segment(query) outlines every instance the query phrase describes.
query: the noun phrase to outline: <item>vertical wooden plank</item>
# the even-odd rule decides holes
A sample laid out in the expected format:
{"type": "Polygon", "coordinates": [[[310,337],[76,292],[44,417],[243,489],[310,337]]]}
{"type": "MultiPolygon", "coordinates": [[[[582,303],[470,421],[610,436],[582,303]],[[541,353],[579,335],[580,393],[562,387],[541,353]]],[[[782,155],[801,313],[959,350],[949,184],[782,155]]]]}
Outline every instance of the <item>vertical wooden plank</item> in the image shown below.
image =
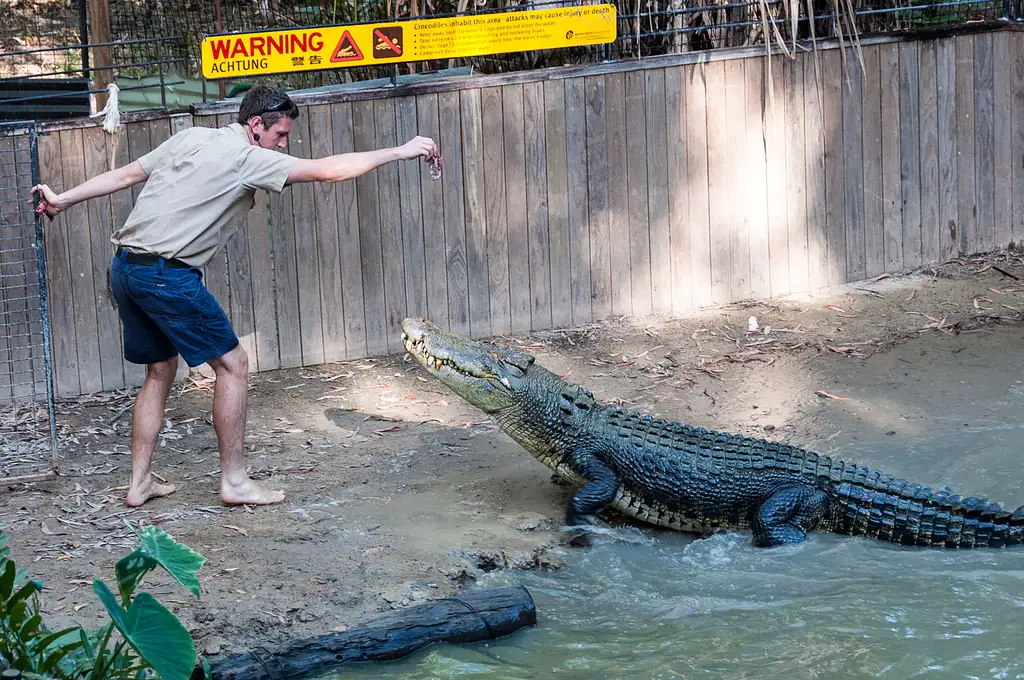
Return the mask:
{"type": "Polygon", "coordinates": [[[935,47],[936,59],[937,156],[938,164],[938,197],[939,205],[937,222],[932,226],[922,225],[923,252],[928,254],[925,260],[943,260],[952,256],[956,249],[958,216],[957,209],[957,162],[956,50],[953,37],[937,41],[935,47]]]}
{"type": "Polygon", "coordinates": [[[666,134],[668,213],[670,249],[669,257],[670,277],[670,312],[677,314],[693,308],[691,265],[691,226],[688,221],[689,203],[689,179],[687,161],[687,130],[688,124],[684,80],[686,73],[684,67],[678,66],[665,69],[666,134]]]}
{"type": "Polygon", "coordinates": [[[1018,41],[1017,35],[1007,32],[999,32],[994,35],[994,87],[994,183],[993,196],[994,208],[993,247],[1006,247],[1012,238],[1012,213],[1011,178],[1013,159],[1011,152],[1012,128],[1012,99],[1014,92],[1011,88],[1014,64],[1013,59],[1013,43],[1018,41]]]}
{"type": "Polygon", "coordinates": [[[652,299],[650,236],[648,195],[647,150],[646,127],[639,122],[646,120],[646,98],[644,73],[640,70],[625,73],[626,157],[626,179],[628,202],[628,214],[630,242],[630,266],[633,316],[644,318],[653,312],[652,299]]]}
{"type": "Polygon", "coordinates": [[[503,131],[506,190],[506,218],[508,237],[509,279],[511,330],[518,332],[532,328],[531,313],[530,248],[527,216],[528,212],[523,86],[519,84],[502,86],[503,131]]]}
{"type": "Polygon", "coordinates": [[[1012,107],[1011,138],[1008,142],[1012,151],[1011,193],[1013,197],[1011,238],[1018,244],[1024,241],[1024,41],[1014,34],[1012,42],[1012,107]]]}
{"type": "Polygon", "coordinates": [[[482,128],[479,89],[471,89],[460,92],[464,189],[465,195],[466,253],[470,309],[470,336],[475,337],[485,337],[491,335],[488,283],[487,240],[487,227],[483,181],[483,171],[482,128]]]}
{"type": "Polygon", "coordinates": [[[488,87],[480,90],[480,101],[482,124],[484,195],[490,322],[490,333],[497,335],[507,334],[512,328],[509,274],[509,235],[507,219],[504,135],[504,120],[502,106],[502,93],[500,87],[488,87]]]}
{"type": "Polygon", "coordinates": [[[560,79],[544,82],[545,125],[547,164],[548,234],[550,249],[551,302],[552,320],[555,327],[566,327],[572,323],[570,255],[569,235],[568,178],[566,147],[564,84],[560,79]]]}
{"type": "MultiPolygon", "coordinates": [[[[77,342],[75,331],[74,302],[71,285],[72,281],[68,234],[72,216],[66,211],[45,226],[44,234],[47,262],[47,280],[52,343],[51,348],[54,371],[54,389],[58,397],[74,396],[81,393],[78,367],[77,342]]],[[[42,182],[69,188],[62,176],[61,136],[67,135],[67,130],[42,135],[38,138],[39,174],[42,182]]]]}
{"type": "Polygon", "coordinates": [[[745,80],[745,154],[747,165],[745,171],[740,169],[743,179],[742,185],[747,196],[745,212],[749,246],[749,294],[756,298],[766,298],[771,296],[770,257],[770,245],[768,224],[767,167],[765,128],[764,88],[765,84],[764,60],[758,58],[742,60],[745,80]]]}
{"type": "Polygon", "coordinates": [[[903,223],[902,227],[904,267],[918,267],[922,262],[921,163],[919,49],[918,43],[900,43],[900,140],[901,194],[903,223]]]}
{"type": "MultiPolygon", "coordinates": [[[[324,349],[319,272],[318,268],[316,215],[314,207],[313,185],[309,183],[297,183],[290,188],[292,212],[294,223],[297,269],[298,295],[302,365],[320,365],[324,360],[324,349]]],[[[314,107],[307,107],[303,114],[295,120],[289,139],[290,154],[300,158],[311,158],[310,116],[314,107]]]]}
{"type": "MultiPolygon", "coordinates": [[[[399,198],[401,194],[398,163],[392,162],[376,169],[378,187],[382,261],[383,265],[385,313],[383,329],[386,349],[390,352],[403,350],[401,335],[401,323],[406,314],[406,302],[404,248],[399,198]]],[[[375,100],[376,148],[389,148],[397,146],[397,115],[395,98],[375,100]]]]}
{"type": "Polygon", "coordinates": [[[922,256],[925,263],[934,262],[943,257],[942,252],[943,244],[949,241],[942,238],[943,230],[939,223],[939,194],[937,120],[937,54],[935,42],[925,42],[921,44],[919,72],[920,157],[922,256]]]}
{"type": "MultiPolygon", "coordinates": [[[[97,392],[102,389],[94,275],[92,263],[88,208],[86,204],[81,203],[66,210],[67,218],[71,226],[68,231],[72,298],[73,302],[80,388],[83,393],[97,392]]],[[[82,129],[72,129],[61,134],[61,163],[63,171],[63,185],[69,189],[86,181],[82,129]]]]}
{"type": "Polygon", "coordinates": [[[590,76],[585,79],[586,100],[587,188],[589,200],[590,272],[592,291],[592,310],[594,319],[604,319],[612,314],[612,278],[611,273],[609,187],[608,132],[605,100],[606,82],[604,76],[590,76]]]}
{"type": "Polygon", "coordinates": [[[438,97],[441,148],[445,157],[443,185],[447,281],[449,307],[448,312],[450,331],[465,335],[470,334],[470,315],[469,282],[467,265],[466,224],[463,173],[463,162],[461,120],[459,92],[441,92],[438,97]]]}
{"type": "Polygon", "coordinates": [[[734,103],[727,100],[725,62],[713,62],[705,66],[706,85],[708,183],[710,228],[711,302],[718,304],[726,303],[733,299],[731,285],[733,264],[730,255],[730,246],[734,232],[740,228],[736,221],[730,194],[731,179],[729,158],[731,146],[734,142],[727,127],[728,107],[734,103]]]}
{"type": "Polygon", "coordinates": [[[712,273],[711,264],[712,242],[709,200],[710,183],[709,179],[707,90],[706,85],[707,66],[703,64],[683,67],[683,99],[685,103],[686,151],[688,217],[690,238],[691,306],[695,308],[712,302],[712,273]]]}
{"type": "MultiPolygon", "coordinates": [[[[404,247],[406,304],[407,314],[411,316],[424,316],[428,314],[426,269],[425,268],[423,215],[421,188],[424,174],[429,179],[429,172],[422,161],[401,163],[399,167],[400,201],[403,247],[404,247]]],[[[415,97],[401,97],[396,102],[397,128],[398,143],[405,143],[419,134],[417,120],[417,103],[415,97]]],[[[400,341],[401,333],[400,329],[397,334],[400,341]]]]}
{"type": "MultiPolygon", "coordinates": [[[[427,172],[421,174],[420,190],[422,202],[424,253],[427,296],[426,301],[426,312],[431,320],[442,329],[449,329],[449,311],[445,225],[444,186],[449,180],[444,176],[439,180],[432,180],[427,172]]],[[[448,154],[447,148],[442,145],[438,108],[438,98],[436,94],[418,95],[416,104],[418,128],[421,134],[435,140],[443,156],[448,154]]]]}
{"type": "MultiPolygon", "coordinates": [[[[384,267],[382,259],[382,244],[377,169],[355,179],[358,211],[358,227],[360,247],[366,340],[366,354],[377,355],[386,353],[388,347],[386,323],[386,309],[384,281],[384,267]]],[[[358,152],[373,150],[378,146],[373,101],[358,101],[352,103],[352,110],[354,150],[358,152]]]]}
{"type": "Polygon", "coordinates": [[[846,244],[846,281],[864,280],[866,270],[864,194],[864,168],[863,89],[863,75],[858,63],[852,60],[847,63],[848,88],[845,82],[842,88],[842,127],[844,174],[844,205],[846,244]]]}
{"type": "Polygon", "coordinates": [[[881,81],[880,104],[882,183],[882,244],[883,250],[882,271],[895,272],[903,268],[903,251],[901,182],[901,143],[900,134],[902,123],[900,116],[900,73],[899,44],[893,43],[880,46],[880,77],[881,81]]]}
{"type": "Polygon", "coordinates": [[[664,69],[646,70],[646,141],[648,220],[649,228],[652,311],[657,314],[667,314],[672,310],[671,260],[672,247],[669,218],[667,114],[664,69]]]}
{"type": "Polygon", "coordinates": [[[551,305],[551,281],[548,212],[548,192],[544,90],[541,82],[523,84],[524,113],[524,130],[526,161],[527,221],[531,286],[531,323],[534,330],[551,328],[553,324],[551,305]]]}
{"type": "MultiPolygon", "coordinates": [[[[974,35],[956,36],[956,79],[958,178],[959,254],[964,255],[976,252],[979,241],[977,220],[976,157],[977,150],[975,126],[976,118],[974,74],[974,35]]],[[[940,253],[940,257],[945,257],[945,253],[940,253]]]]}
{"type": "MultiPolygon", "coordinates": [[[[341,277],[345,356],[349,359],[366,356],[367,350],[365,303],[363,292],[363,264],[360,237],[360,214],[357,196],[358,183],[354,181],[346,181],[335,184],[335,198],[338,215],[338,241],[341,277]]],[[[333,146],[335,154],[350,153],[356,149],[352,104],[345,102],[332,105],[332,118],[333,146]]],[[[443,233],[439,244],[443,254],[443,233]]],[[[442,277],[441,294],[446,290],[442,277]]],[[[446,324],[447,307],[446,303],[444,308],[446,324]]],[[[438,187],[438,205],[440,191],[438,187]]]]}
{"type": "Polygon", "coordinates": [[[300,330],[298,268],[294,222],[291,206],[293,186],[280,194],[272,193],[268,195],[268,216],[276,301],[280,368],[292,368],[302,365],[302,344],[300,330]]]}
{"type": "Polygon", "coordinates": [[[747,120],[746,77],[743,60],[730,60],[725,63],[725,104],[724,113],[727,135],[726,141],[727,185],[721,200],[727,201],[727,213],[729,218],[721,230],[727,242],[729,269],[726,275],[730,301],[747,298],[752,295],[750,237],[752,212],[762,209],[760,204],[751,205],[747,173],[751,150],[747,144],[747,120]]]}
{"type": "MultiPolygon", "coordinates": [[[[88,228],[91,248],[91,267],[93,274],[92,298],[96,305],[96,319],[99,344],[99,361],[102,390],[117,389],[125,385],[122,334],[119,318],[109,291],[108,269],[111,261],[112,249],[109,239],[111,232],[111,203],[109,195],[90,200],[86,205],[89,220],[81,228],[88,228]]],[[[83,142],[85,154],[85,177],[90,178],[95,177],[109,170],[106,133],[100,126],[83,129],[83,142]]]]}
{"type": "MultiPolygon", "coordinates": [[[[325,182],[318,182],[311,185],[316,224],[315,255],[319,284],[322,341],[324,362],[337,362],[347,357],[345,338],[344,271],[341,266],[339,231],[339,211],[337,187],[325,182]]],[[[320,105],[308,107],[307,115],[310,132],[310,153],[313,158],[321,158],[335,154],[334,134],[311,134],[315,130],[331,130],[336,119],[330,105],[320,105]]]]}
{"type": "Polygon", "coordinates": [[[591,302],[590,242],[588,191],[588,172],[585,83],[582,77],[569,78],[564,81],[567,173],[568,177],[569,253],[572,319],[575,326],[589,323],[593,317],[591,302]]]}
{"type": "Polygon", "coordinates": [[[622,73],[605,75],[605,94],[607,117],[606,125],[611,134],[607,135],[607,158],[617,160],[617,171],[614,179],[609,175],[608,195],[610,268],[611,272],[611,309],[613,315],[632,315],[632,286],[630,265],[629,203],[625,169],[627,156],[626,139],[627,122],[625,104],[625,79],[622,73]]]}
{"type": "Polygon", "coordinates": [[[817,78],[812,55],[804,55],[803,66],[805,133],[804,156],[805,160],[807,228],[809,279],[809,286],[812,290],[828,286],[829,262],[827,231],[825,152],[824,113],[824,83],[817,78]]]}
{"type": "MultiPolygon", "coordinates": [[[[788,229],[787,238],[789,254],[789,292],[807,292],[810,288],[807,213],[807,185],[810,180],[806,175],[807,153],[805,149],[805,108],[813,94],[813,89],[807,94],[804,84],[804,62],[808,60],[808,56],[800,56],[793,60],[783,60],[784,82],[783,97],[786,103],[784,112],[785,185],[788,229]]],[[[814,178],[815,184],[820,184],[819,178],[814,178]]]]}
{"type": "Polygon", "coordinates": [[[845,204],[846,188],[844,149],[844,104],[848,96],[840,55],[837,50],[828,50],[821,55],[824,94],[823,99],[823,130],[825,142],[826,212],[826,236],[829,264],[827,276],[829,285],[835,286],[847,282],[847,232],[845,223],[847,216],[845,204]]]}
{"type": "Polygon", "coordinates": [[[771,64],[771,91],[766,90],[764,100],[765,114],[765,163],[766,175],[765,180],[767,196],[768,272],[771,296],[781,296],[792,292],[790,274],[793,264],[789,250],[788,195],[789,182],[786,147],[786,132],[787,100],[791,100],[787,78],[786,59],[774,59],[771,64]]]}
{"type": "Polygon", "coordinates": [[[993,53],[994,33],[981,33],[975,36],[975,47],[973,63],[975,98],[975,166],[976,180],[977,232],[975,251],[990,251],[995,245],[994,205],[995,199],[995,91],[993,53]]]}
{"type": "Polygon", "coordinates": [[[866,74],[862,80],[863,189],[863,234],[865,258],[864,276],[872,277],[885,271],[884,257],[885,253],[883,215],[882,117],[881,112],[881,56],[879,46],[867,46],[863,52],[866,74]]]}

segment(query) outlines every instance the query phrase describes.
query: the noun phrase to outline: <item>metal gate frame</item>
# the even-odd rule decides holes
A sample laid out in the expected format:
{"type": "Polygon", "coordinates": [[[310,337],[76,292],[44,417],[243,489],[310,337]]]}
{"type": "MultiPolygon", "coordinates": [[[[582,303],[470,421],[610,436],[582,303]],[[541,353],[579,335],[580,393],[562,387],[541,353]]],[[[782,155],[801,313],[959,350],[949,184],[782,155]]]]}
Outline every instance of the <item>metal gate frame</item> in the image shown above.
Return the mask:
{"type": "MultiPolygon", "coordinates": [[[[12,139],[10,152],[0,149],[0,161],[6,153],[13,159],[8,162],[11,172],[0,172],[0,192],[12,192],[6,200],[0,194],[0,255],[13,251],[3,249],[5,241],[31,237],[31,247],[35,255],[33,259],[24,245],[22,259],[7,264],[25,265],[24,275],[29,276],[28,265],[34,262],[38,281],[38,310],[28,307],[33,298],[26,278],[24,295],[14,299],[23,301],[25,308],[14,312],[34,317],[17,323],[28,325],[25,333],[15,333],[10,318],[11,312],[0,310],[0,339],[7,339],[9,348],[12,339],[21,338],[27,343],[29,369],[20,373],[29,373],[28,383],[15,382],[18,371],[13,370],[14,358],[9,359],[12,366],[10,385],[12,406],[17,405],[16,388],[31,385],[31,401],[37,404],[40,397],[45,397],[49,429],[50,469],[37,473],[0,478],[0,483],[4,485],[52,479],[58,475],[57,446],[51,332],[49,317],[45,249],[44,244],[43,217],[35,212],[38,198],[29,206],[26,196],[29,189],[39,183],[38,132],[34,121],[0,123],[0,142],[12,139]],[[31,183],[27,188],[19,182],[26,177],[18,170],[24,163],[18,154],[28,153],[29,178],[31,183]],[[15,230],[25,229],[23,233],[6,238],[3,232],[8,226],[4,217],[13,217],[15,230]],[[32,344],[35,335],[41,335],[42,357],[36,355],[37,344],[32,344]],[[38,382],[45,384],[45,395],[37,393],[38,382]],[[38,375],[36,362],[42,358],[42,375],[38,375]],[[5,204],[16,208],[8,212],[2,209],[5,204]],[[32,329],[37,322],[40,326],[37,332],[32,329]]],[[[4,310],[9,299],[5,278],[18,275],[0,272],[0,291],[4,310]]],[[[9,349],[9,356],[13,357],[13,351],[9,349]]]]}

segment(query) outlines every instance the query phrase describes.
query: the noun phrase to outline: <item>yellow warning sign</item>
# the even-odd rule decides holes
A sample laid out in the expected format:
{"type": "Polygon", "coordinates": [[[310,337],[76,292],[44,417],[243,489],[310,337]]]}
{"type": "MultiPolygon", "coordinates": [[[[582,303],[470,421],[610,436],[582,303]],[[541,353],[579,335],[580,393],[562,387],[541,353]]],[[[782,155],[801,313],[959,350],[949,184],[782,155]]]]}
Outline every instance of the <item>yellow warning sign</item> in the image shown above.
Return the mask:
{"type": "Polygon", "coordinates": [[[201,48],[203,76],[212,79],[403,62],[453,58],[609,43],[616,39],[616,10],[614,4],[596,4],[553,9],[494,13],[435,19],[417,19],[394,22],[205,36],[201,48]]]}

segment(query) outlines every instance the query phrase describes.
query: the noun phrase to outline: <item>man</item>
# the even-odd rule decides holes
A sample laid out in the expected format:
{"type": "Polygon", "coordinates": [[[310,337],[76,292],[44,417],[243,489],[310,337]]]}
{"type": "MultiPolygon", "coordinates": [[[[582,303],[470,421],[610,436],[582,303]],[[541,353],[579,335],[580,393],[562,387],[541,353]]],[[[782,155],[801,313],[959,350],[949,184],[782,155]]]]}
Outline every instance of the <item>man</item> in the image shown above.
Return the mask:
{"type": "Polygon", "coordinates": [[[284,500],[283,492],[269,489],[247,477],[243,448],[247,403],[247,357],[220,305],[204,286],[198,268],[206,264],[245,219],[257,189],[278,192],[296,182],[335,182],[354,178],[396,160],[440,160],[434,140],[417,136],[402,146],[312,159],[295,158],[282,152],[299,109],[283,91],[263,86],[252,87],[241,102],[237,122],[218,129],[195,127],[183,130],[134,162],[102,174],[58,195],[45,183],[31,189],[40,199],[37,210],[51,218],[76,204],[146,182],[125,224],[111,235],[115,250],[110,273],[111,285],[123,327],[125,360],[146,365],[146,377],[134,403],[131,440],[132,474],[125,502],[133,507],[176,491],[174,486],[155,482],[151,474],[152,459],[180,353],[191,368],[207,362],[217,374],[212,416],[218,440],[221,467],[220,496],[225,504],[272,504],[284,500]]]}

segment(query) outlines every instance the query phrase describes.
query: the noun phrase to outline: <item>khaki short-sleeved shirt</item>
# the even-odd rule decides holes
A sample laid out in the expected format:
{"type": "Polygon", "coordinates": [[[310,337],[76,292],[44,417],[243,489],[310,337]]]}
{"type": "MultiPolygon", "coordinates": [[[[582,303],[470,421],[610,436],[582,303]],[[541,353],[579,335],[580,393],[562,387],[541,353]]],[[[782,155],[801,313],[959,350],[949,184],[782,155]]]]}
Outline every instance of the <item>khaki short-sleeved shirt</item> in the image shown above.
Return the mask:
{"type": "Polygon", "coordinates": [[[138,160],[149,176],[125,224],[111,236],[111,242],[129,249],[181,260],[197,268],[205,265],[245,219],[254,202],[255,190],[260,189],[281,193],[296,158],[283,153],[250,145],[244,126],[234,123],[222,128],[194,127],[181,131],[138,160]]]}

